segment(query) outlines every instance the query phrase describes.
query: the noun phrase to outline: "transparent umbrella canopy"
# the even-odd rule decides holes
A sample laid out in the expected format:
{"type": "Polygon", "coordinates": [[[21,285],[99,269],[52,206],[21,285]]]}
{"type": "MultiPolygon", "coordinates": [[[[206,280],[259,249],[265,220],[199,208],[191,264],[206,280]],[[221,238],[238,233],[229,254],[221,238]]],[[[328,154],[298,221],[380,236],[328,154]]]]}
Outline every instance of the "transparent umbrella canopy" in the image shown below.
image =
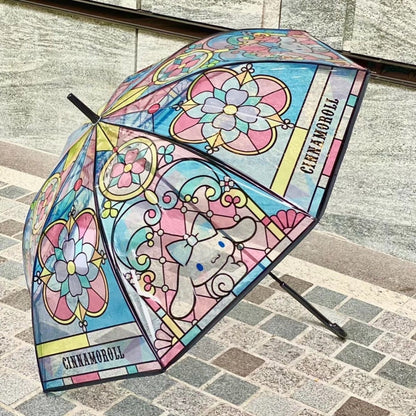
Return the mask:
{"type": "MultiPolygon", "coordinates": [[[[134,375],[149,375],[162,372],[182,355],[271,271],[317,223],[325,208],[361,102],[368,77],[367,71],[304,32],[289,30],[250,29],[224,33],[190,44],[165,60],[128,77],[118,88],[105,106],[96,114],[73,95],[68,97],[91,121],[80,128],[69,138],[62,158],[32,203],[24,232],[24,264],[32,299],[34,337],[42,384],[45,392],[134,375]]],[[[294,291],[272,274],[275,279],[338,336],[345,337],[343,329],[328,320],[294,291]]]]}

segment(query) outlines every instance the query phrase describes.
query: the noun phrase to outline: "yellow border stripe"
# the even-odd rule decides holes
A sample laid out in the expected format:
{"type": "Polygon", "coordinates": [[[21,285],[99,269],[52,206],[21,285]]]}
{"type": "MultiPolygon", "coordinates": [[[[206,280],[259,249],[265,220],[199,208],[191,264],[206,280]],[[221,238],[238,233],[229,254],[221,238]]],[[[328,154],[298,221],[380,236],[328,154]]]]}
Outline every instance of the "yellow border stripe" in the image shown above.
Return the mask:
{"type": "MultiPolygon", "coordinates": [[[[257,218],[261,221],[266,216],[262,210],[249,198],[247,198],[247,202],[246,205],[249,210],[255,214],[257,218]]],[[[271,223],[267,225],[267,228],[280,240],[282,240],[285,236],[285,235],[275,224],[271,222],[271,223]]]]}
{"type": "Polygon", "coordinates": [[[270,189],[275,192],[280,196],[284,196],[288,186],[300,154],[303,148],[308,132],[308,130],[297,127],[295,127],[277,172],[270,189]]]}
{"type": "Polygon", "coordinates": [[[165,315],[162,319],[162,320],[169,328],[174,334],[177,338],[181,338],[184,334],[182,331],[168,315],[165,315]]]}
{"type": "Polygon", "coordinates": [[[82,348],[89,347],[89,342],[86,334],[81,334],[68,338],[60,339],[53,341],[47,342],[36,346],[37,354],[39,358],[60,353],[74,350],[82,348]]]}

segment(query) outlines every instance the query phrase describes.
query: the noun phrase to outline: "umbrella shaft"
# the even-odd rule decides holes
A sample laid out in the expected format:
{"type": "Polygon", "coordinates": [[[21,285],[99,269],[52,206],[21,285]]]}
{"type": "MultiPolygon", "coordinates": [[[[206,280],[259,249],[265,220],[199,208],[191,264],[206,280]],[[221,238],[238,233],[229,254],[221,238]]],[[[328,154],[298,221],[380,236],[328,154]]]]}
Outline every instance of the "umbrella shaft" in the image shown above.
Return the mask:
{"type": "Polygon", "coordinates": [[[69,101],[70,101],[86,116],[95,124],[99,121],[100,117],[95,113],[80,100],[73,94],[71,92],[67,97],[69,101]]]}
{"type": "Polygon", "coordinates": [[[345,339],[347,336],[346,332],[337,324],[332,322],[327,318],[318,310],[313,306],[303,297],[283,281],[278,278],[277,276],[270,272],[271,277],[278,282],[281,287],[300,303],[319,320],[332,332],[342,339],[345,339]]]}

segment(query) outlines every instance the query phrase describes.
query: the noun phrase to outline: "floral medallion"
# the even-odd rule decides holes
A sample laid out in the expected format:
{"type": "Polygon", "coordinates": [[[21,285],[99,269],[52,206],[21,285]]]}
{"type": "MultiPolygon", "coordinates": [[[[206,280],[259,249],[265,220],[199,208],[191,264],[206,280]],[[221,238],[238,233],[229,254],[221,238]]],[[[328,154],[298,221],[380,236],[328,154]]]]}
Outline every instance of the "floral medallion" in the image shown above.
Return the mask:
{"type": "Polygon", "coordinates": [[[171,134],[180,141],[192,143],[207,143],[205,148],[210,154],[222,147],[232,152],[247,155],[253,155],[265,152],[274,144],[277,135],[276,126],[285,126],[286,121],[282,120],[281,115],[286,111],[290,104],[290,93],[286,85],[278,79],[262,75],[252,76],[253,69],[249,64],[240,74],[230,69],[216,69],[206,72],[195,80],[188,91],[187,101],[180,106],[181,112],[174,120],[171,126],[171,134]]]}
{"type": "Polygon", "coordinates": [[[85,316],[100,316],[106,308],[108,301],[108,292],[107,283],[101,267],[104,258],[98,251],[99,232],[95,216],[92,210],[85,210],[75,217],[70,216],[68,221],[57,220],[48,227],[41,239],[39,247],[39,259],[42,269],[35,277],[39,283],[43,283],[43,296],[45,307],[53,319],[62,324],[68,324],[78,318],[81,327],[86,327],[85,316]]]}
{"type": "Polygon", "coordinates": [[[194,50],[193,51],[179,55],[163,64],[153,75],[153,81],[157,84],[163,84],[174,81],[193,72],[202,67],[209,61],[213,54],[210,50],[194,50]]]}
{"type": "Polygon", "coordinates": [[[149,139],[143,138],[136,138],[126,143],[119,148],[114,153],[108,160],[101,171],[99,179],[100,190],[105,196],[111,200],[126,200],[134,197],[142,193],[152,181],[157,168],[157,151],[155,146],[149,139]]]}

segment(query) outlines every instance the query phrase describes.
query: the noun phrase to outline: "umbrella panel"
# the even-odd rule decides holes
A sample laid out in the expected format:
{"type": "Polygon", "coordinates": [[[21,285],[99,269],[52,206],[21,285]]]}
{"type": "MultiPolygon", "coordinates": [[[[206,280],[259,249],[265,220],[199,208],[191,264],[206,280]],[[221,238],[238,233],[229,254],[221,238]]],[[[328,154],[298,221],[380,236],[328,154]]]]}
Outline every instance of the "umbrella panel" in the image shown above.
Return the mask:
{"type": "Polygon", "coordinates": [[[247,291],[263,277],[281,255],[314,224],[314,219],[301,210],[228,169],[181,145],[144,132],[101,123],[83,136],[61,162],[51,177],[58,181],[56,198],[39,239],[32,290],[36,350],[45,390],[58,389],[72,385],[134,374],[149,374],[163,369],[173,362],[247,291]]]}

